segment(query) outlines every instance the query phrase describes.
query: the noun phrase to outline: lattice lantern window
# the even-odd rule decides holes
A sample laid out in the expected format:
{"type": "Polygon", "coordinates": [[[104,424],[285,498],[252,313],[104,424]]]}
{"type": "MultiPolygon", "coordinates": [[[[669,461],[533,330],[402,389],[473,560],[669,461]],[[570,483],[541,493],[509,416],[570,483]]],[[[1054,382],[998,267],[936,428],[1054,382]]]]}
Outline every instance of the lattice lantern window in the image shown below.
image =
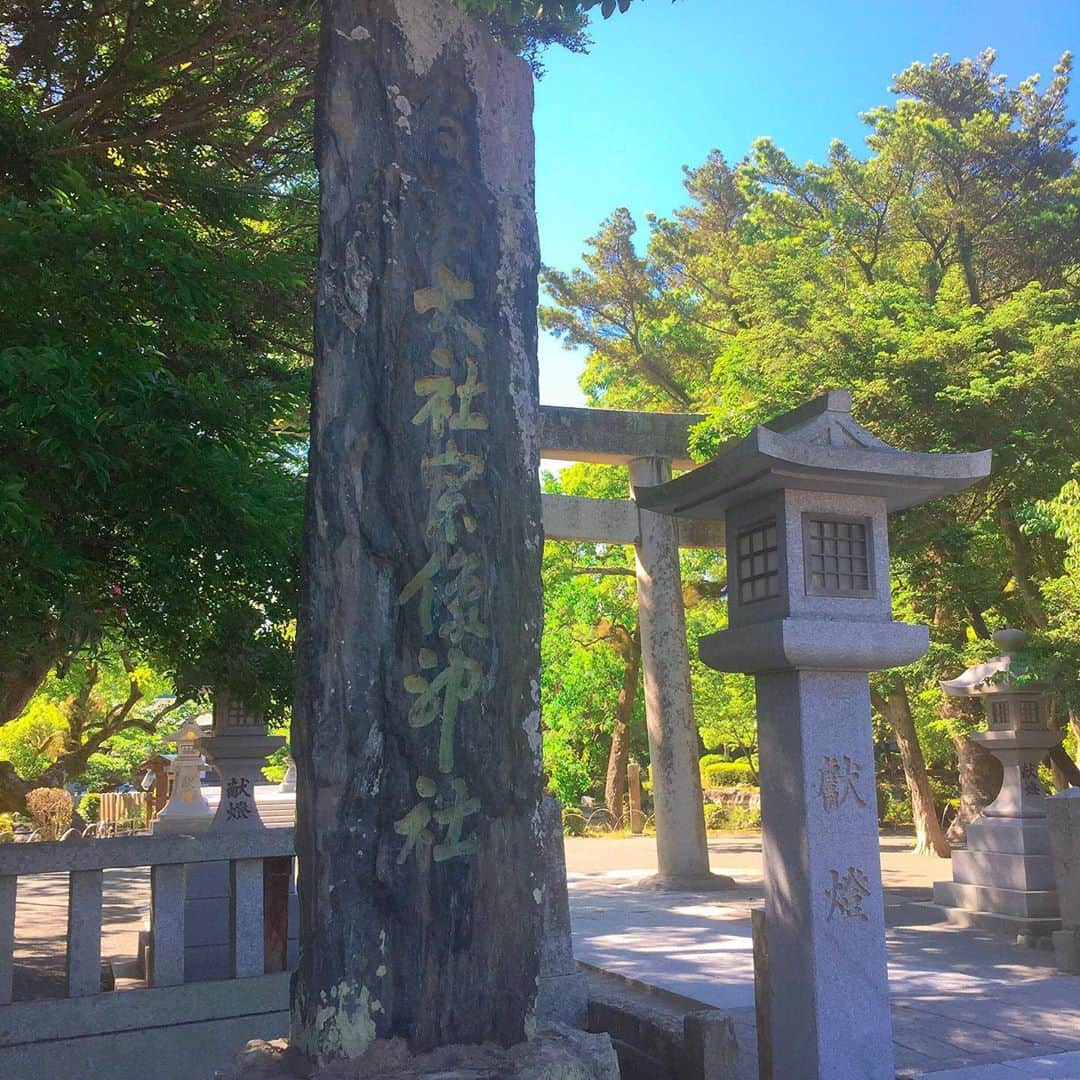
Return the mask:
{"type": "Polygon", "coordinates": [[[747,604],[779,596],[780,585],[778,532],[775,519],[769,519],[740,532],[736,539],[738,585],[740,603],[747,604]]]}
{"type": "Polygon", "coordinates": [[[871,523],[869,518],[849,519],[827,516],[805,515],[803,522],[803,532],[806,592],[810,596],[870,597],[874,596],[871,523]]]}

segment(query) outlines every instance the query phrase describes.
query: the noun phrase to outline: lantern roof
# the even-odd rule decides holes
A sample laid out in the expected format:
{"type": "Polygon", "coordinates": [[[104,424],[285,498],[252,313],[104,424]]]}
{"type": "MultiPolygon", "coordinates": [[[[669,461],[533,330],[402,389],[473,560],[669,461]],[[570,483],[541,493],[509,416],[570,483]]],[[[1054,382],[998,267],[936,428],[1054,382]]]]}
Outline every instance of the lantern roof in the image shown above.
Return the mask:
{"type": "Polygon", "coordinates": [[[850,391],[832,390],[814,401],[754,428],[748,436],[725,446],[714,459],[664,484],[636,489],[637,503],[644,509],[681,517],[721,519],[729,508],[779,490],[794,489],[884,498],[889,512],[913,506],[964,490],[990,474],[991,451],[954,454],[909,452],[886,444],[853,419],[850,391]]]}

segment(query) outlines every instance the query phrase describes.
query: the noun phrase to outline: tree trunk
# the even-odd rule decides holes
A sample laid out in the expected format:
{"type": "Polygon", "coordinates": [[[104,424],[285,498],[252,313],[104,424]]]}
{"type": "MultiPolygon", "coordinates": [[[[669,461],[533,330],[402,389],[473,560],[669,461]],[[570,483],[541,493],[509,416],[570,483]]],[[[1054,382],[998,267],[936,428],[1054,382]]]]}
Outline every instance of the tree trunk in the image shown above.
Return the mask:
{"type": "Polygon", "coordinates": [[[292,986],[292,1042],[316,1062],[359,1057],[375,1041],[403,1037],[416,1052],[451,1043],[520,1043],[535,1001],[541,933],[539,646],[542,621],[536,326],[538,254],[533,201],[532,87],[528,67],[473,28],[453,7],[435,0],[325,0],[319,74],[316,152],[320,175],[320,236],[310,461],[292,746],[297,765],[297,848],[300,870],[300,962],[292,986]]]}
{"type": "Polygon", "coordinates": [[[17,718],[24,710],[34,694],[47,677],[59,654],[54,645],[50,641],[48,647],[44,646],[26,658],[26,663],[16,670],[0,672],[0,727],[17,718]]]}
{"type": "Polygon", "coordinates": [[[953,740],[957,752],[960,788],[960,804],[958,812],[946,835],[951,846],[963,846],[966,842],[966,826],[979,817],[985,807],[997,797],[1002,783],[1002,765],[989,751],[965,735],[954,735],[953,740]]]}
{"type": "Polygon", "coordinates": [[[981,292],[974,264],[973,246],[966,225],[960,221],[957,225],[957,251],[967,288],[970,304],[976,306],[981,305],[981,292]]]}
{"type": "Polygon", "coordinates": [[[605,804],[615,820],[615,828],[622,827],[624,816],[623,812],[627,786],[627,767],[629,762],[630,740],[630,725],[636,698],[640,674],[641,658],[640,633],[636,628],[634,634],[628,637],[624,647],[620,650],[625,662],[622,685],[616,705],[615,718],[606,776],[605,791],[605,804]]]}
{"type": "Polygon", "coordinates": [[[950,851],[937,816],[926,770],[924,757],[917,736],[906,688],[901,684],[886,697],[875,692],[872,696],[875,706],[888,722],[898,743],[911,802],[916,833],[915,852],[919,854],[933,854],[948,858],[950,851]]]}
{"type": "Polygon", "coordinates": [[[1035,558],[1030,541],[1020,529],[1012,512],[1008,507],[1003,507],[999,514],[999,521],[1006,541],[1010,556],[1010,565],[1015,583],[1022,599],[1029,618],[1037,627],[1045,627],[1048,621],[1040,590],[1036,582],[1035,558]]]}

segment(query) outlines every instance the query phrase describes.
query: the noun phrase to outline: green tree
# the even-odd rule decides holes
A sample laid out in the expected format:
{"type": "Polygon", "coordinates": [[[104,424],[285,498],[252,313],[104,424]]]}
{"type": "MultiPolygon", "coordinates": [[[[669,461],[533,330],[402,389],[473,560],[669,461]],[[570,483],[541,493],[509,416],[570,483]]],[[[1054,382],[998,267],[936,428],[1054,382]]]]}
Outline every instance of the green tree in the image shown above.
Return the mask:
{"type": "Polygon", "coordinates": [[[992,51],[972,61],[938,57],[898,75],[893,88],[900,101],[865,114],[869,130],[865,157],[834,143],[825,162],[800,167],[764,139],[733,169],[718,153],[686,176],[690,205],[666,220],[652,220],[648,248],[638,251],[631,216],[619,210],[593,239],[582,271],[546,275],[554,305],[543,314],[547,326],[590,351],[582,383],[594,404],[701,410],[710,418],[695,434],[695,454],[704,459],[722,442],[834,385],[851,387],[859,416],[883,439],[902,448],[945,452],[993,448],[995,476],[966,494],[900,515],[892,529],[897,609],[932,628],[933,649],[922,665],[875,680],[875,705],[895,729],[912,795],[920,850],[945,851],[919,736],[938,738],[928,725],[951,733],[961,746],[972,721],[945,708],[935,681],[989,652],[991,630],[1005,622],[1040,631],[1048,665],[1061,672],[1070,631],[1060,496],[1080,456],[1074,404],[1080,385],[1080,339],[1077,328],[1080,193],[1066,108],[1071,62],[1066,54],[1045,92],[1033,77],[1013,88],[994,72],[992,51]]]}

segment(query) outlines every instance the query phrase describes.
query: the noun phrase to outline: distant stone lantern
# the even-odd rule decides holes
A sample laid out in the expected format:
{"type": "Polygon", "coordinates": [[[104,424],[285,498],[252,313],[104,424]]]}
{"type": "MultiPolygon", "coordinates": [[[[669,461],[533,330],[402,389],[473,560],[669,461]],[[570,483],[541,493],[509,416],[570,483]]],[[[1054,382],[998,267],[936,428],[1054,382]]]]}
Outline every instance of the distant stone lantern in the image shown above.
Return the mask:
{"type": "Polygon", "coordinates": [[[201,780],[203,765],[201,748],[202,730],[194,719],[187,719],[166,741],[176,742],[177,752],[171,767],[172,787],[168,802],[157,815],[151,826],[151,831],[156,835],[168,832],[188,834],[207,829],[213,817],[213,811],[202,792],[201,780]]]}
{"type": "Polygon", "coordinates": [[[1050,848],[1045,791],[1039,775],[1039,764],[1065,735],[1049,728],[1048,685],[1037,681],[1016,683],[1012,671],[1015,654],[1028,640],[1023,632],[1007,628],[992,635],[1003,655],[971,667],[956,679],[940,683],[947,696],[977,698],[984,705],[989,729],[971,737],[1002,762],[1003,778],[1000,793],[967,828],[967,849],[952,853],[953,882],[935,882],[934,901],[948,908],[951,921],[1026,936],[1046,936],[1061,926],[1050,848]]]}
{"type": "Polygon", "coordinates": [[[868,672],[908,664],[926,652],[928,629],[892,621],[886,515],[964,489],[989,474],[990,452],[949,455],[910,453],[891,448],[853,420],[849,393],[835,391],[763,426],[698,468],[664,484],[637,490],[638,505],[675,516],[726,520],[729,628],[700,640],[700,659],[716,670],[756,675],[773,1074],[791,1080],[807,1078],[890,1080],[894,1077],[868,672]]]}
{"type": "Polygon", "coordinates": [[[265,827],[259,812],[255,794],[257,785],[265,783],[262,771],[270,754],[284,744],[284,738],[268,735],[265,718],[247,708],[240,698],[227,691],[218,691],[214,694],[212,735],[204,741],[204,750],[221,776],[221,797],[212,827],[216,830],[228,830],[265,827]]]}

